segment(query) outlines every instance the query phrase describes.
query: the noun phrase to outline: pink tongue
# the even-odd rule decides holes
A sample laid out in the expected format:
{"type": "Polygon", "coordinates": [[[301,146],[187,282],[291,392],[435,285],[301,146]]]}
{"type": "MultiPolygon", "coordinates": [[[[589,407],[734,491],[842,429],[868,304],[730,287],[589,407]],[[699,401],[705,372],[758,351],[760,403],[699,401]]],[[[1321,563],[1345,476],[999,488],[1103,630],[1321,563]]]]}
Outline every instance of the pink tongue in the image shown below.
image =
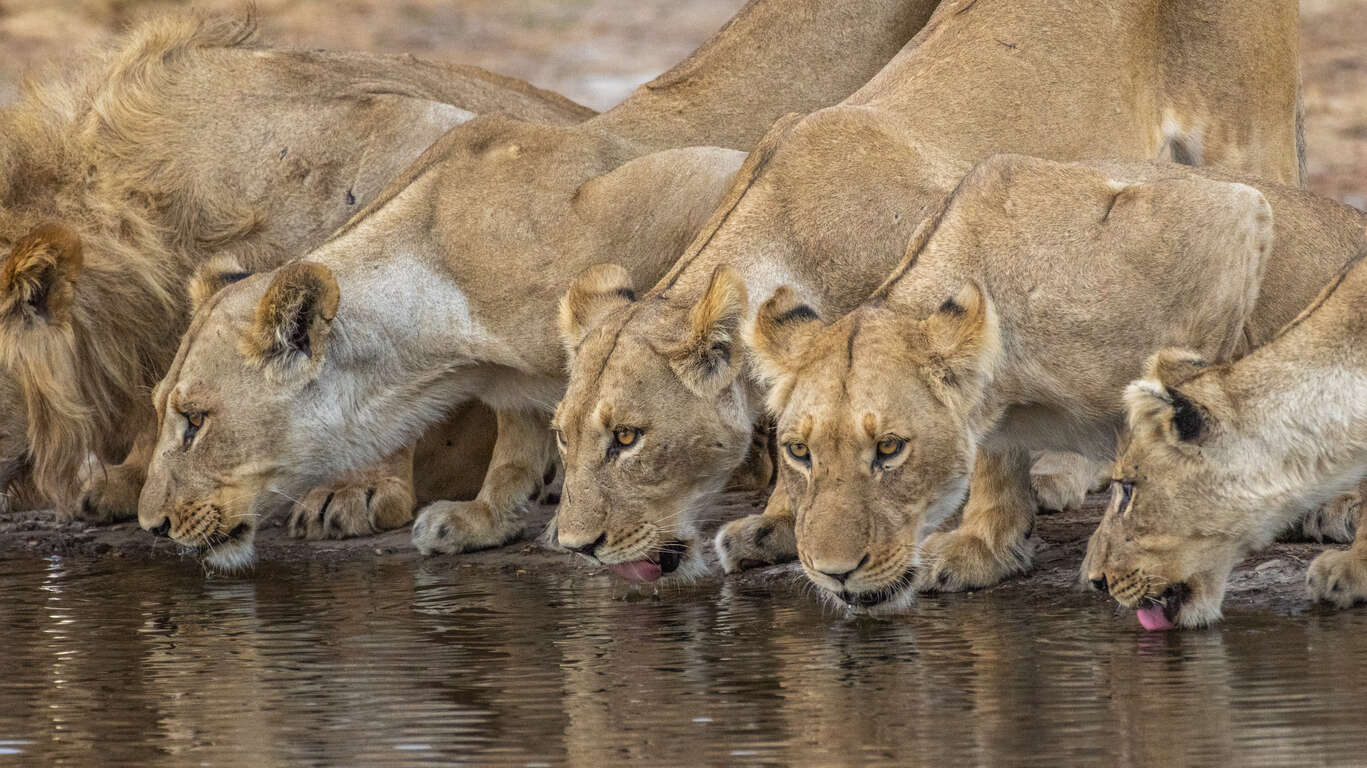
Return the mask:
{"type": "Polygon", "coordinates": [[[651,582],[659,579],[662,573],[660,565],[645,559],[631,562],[611,565],[610,569],[618,576],[629,581],[651,582]]]}
{"type": "Polygon", "coordinates": [[[1137,609],[1136,613],[1139,621],[1143,628],[1150,631],[1160,631],[1173,629],[1174,625],[1167,617],[1161,606],[1151,606],[1137,609]]]}

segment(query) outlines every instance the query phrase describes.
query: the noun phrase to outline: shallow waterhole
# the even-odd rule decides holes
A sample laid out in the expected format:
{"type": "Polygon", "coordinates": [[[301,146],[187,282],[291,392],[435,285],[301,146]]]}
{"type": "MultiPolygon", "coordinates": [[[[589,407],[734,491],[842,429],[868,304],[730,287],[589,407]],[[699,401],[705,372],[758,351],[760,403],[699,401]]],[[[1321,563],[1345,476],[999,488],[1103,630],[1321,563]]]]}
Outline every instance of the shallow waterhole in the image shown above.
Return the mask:
{"type": "Polygon", "coordinates": [[[1049,600],[1023,600],[991,593],[926,599],[909,615],[890,620],[852,619],[824,607],[799,583],[760,587],[729,582],[632,601],[610,579],[452,567],[451,561],[263,564],[248,578],[208,578],[185,562],[53,557],[0,561],[0,753],[33,764],[123,765],[544,764],[1028,765],[1353,764],[1367,756],[1361,709],[1367,682],[1367,611],[1235,615],[1217,631],[1157,634],[1138,632],[1131,617],[1116,619],[1090,596],[1062,591],[1049,600]]]}

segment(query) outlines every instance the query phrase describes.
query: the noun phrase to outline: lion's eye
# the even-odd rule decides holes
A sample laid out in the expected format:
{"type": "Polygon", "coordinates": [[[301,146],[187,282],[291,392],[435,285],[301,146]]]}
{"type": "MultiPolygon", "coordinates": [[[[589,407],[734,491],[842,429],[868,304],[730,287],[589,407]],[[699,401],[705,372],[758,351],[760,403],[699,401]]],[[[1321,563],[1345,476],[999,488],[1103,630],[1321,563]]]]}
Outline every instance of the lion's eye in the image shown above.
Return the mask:
{"type": "Polygon", "coordinates": [[[643,432],[642,428],[619,426],[613,429],[613,439],[608,449],[608,455],[611,457],[636,444],[639,440],[643,432]]]}
{"type": "Polygon", "coordinates": [[[183,447],[188,449],[194,441],[196,434],[203,425],[205,418],[205,413],[198,411],[191,411],[180,414],[186,419],[186,426],[183,435],[183,447]]]}
{"type": "Polygon", "coordinates": [[[876,447],[877,453],[880,459],[886,459],[891,458],[901,453],[905,445],[905,440],[897,437],[886,437],[878,442],[876,447]]]}
{"type": "Polygon", "coordinates": [[[810,454],[809,447],[804,443],[795,441],[790,442],[785,445],[788,454],[796,461],[803,464],[810,463],[810,454]]]}

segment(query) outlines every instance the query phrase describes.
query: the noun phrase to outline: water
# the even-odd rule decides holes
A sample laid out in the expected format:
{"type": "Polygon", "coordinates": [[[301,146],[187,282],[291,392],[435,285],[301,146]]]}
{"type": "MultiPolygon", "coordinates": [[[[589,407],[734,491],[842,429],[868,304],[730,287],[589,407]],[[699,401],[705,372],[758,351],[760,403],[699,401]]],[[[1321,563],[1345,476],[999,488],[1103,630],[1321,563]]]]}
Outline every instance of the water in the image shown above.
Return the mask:
{"type": "Polygon", "coordinates": [[[890,621],[848,619],[824,609],[798,585],[773,591],[730,583],[630,602],[607,576],[544,576],[459,567],[457,558],[424,562],[264,565],[249,579],[207,579],[189,563],[51,559],[0,561],[0,765],[312,765],[539,764],[1040,765],[1361,764],[1367,761],[1362,692],[1367,689],[1367,612],[1237,616],[1219,631],[1159,635],[1137,632],[1132,617],[1116,618],[1094,597],[1064,592],[1042,605],[992,594],[925,599],[915,614],[890,621]]]}

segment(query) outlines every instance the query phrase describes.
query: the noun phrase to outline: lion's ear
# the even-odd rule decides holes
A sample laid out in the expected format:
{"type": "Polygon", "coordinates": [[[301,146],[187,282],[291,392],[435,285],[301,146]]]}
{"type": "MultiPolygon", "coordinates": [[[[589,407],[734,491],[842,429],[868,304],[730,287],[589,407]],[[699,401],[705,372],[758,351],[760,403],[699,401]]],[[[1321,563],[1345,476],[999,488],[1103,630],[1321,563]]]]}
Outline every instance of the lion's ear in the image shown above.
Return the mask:
{"type": "Polygon", "coordinates": [[[316,363],[323,359],[329,333],[339,305],[339,289],[333,274],[326,266],[312,262],[294,262],[279,269],[257,307],[254,320],[241,339],[240,348],[244,355],[262,365],[271,364],[285,366],[306,360],[316,363]]]}
{"type": "Polygon", "coordinates": [[[1208,362],[1197,352],[1181,348],[1165,348],[1151,356],[1146,362],[1144,377],[1158,382],[1168,389],[1178,386],[1208,366],[1208,362]]]}
{"type": "Polygon", "coordinates": [[[759,309],[749,328],[747,339],[760,377],[771,384],[787,374],[790,361],[796,356],[801,345],[820,325],[819,315],[812,307],[800,300],[796,292],[786,285],[780,287],[759,309]]]}
{"type": "Polygon", "coordinates": [[[611,312],[635,301],[636,297],[630,276],[626,269],[617,264],[606,263],[592,266],[580,273],[574,280],[560,302],[558,320],[562,341],[571,355],[591,330],[595,327],[611,312]]]}
{"type": "Polygon", "coordinates": [[[933,376],[943,385],[951,389],[957,389],[968,383],[980,380],[992,354],[999,346],[995,311],[986,295],[975,282],[970,281],[944,302],[922,323],[931,354],[927,364],[933,376]]]}
{"type": "Polygon", "coordinates": [[[1209,410],[1183,392],[1166,386],[1158,379],[1150,377],[1132,382],[1125,391],[1125,400],[1128,407],[1128,420],[1131,431],[1136,434],[1147,434],[1152,439],[1162,439],[1174,445],[1183,444],[1200,445],[1210,433],[1214,420],[1209,410]]]}
{"type": "Polygon", "coordinates": [[[49,223],[32,230],[15,243],[0,272],[0,314],[7,318],[19,319],[27,326],[39,321],[54,325],[66,323],[74,300],[75,282],[83,266],[82,241],[75,232],[60,224],[49,223]]]}
{"type": "Polygon", "coordinates": [[[675,372],[689,389],[704,398],[714,397],[731,384],[740,369],[742,353],[740,331],[748,306],[746,287],[739,274],[730,265],[722,264],[714,270],[704,295],[688,312],[685,340],[672,351],[670,362],[675,372]]]}
{"type": "Polygon", "coordinates": [[[197,269],[189,284],[189,293],[193,312],[197,311],[210,298],[225,286],[239,281],[251,275],[231,256],[221,255],[213,258],[197,269]]]}

